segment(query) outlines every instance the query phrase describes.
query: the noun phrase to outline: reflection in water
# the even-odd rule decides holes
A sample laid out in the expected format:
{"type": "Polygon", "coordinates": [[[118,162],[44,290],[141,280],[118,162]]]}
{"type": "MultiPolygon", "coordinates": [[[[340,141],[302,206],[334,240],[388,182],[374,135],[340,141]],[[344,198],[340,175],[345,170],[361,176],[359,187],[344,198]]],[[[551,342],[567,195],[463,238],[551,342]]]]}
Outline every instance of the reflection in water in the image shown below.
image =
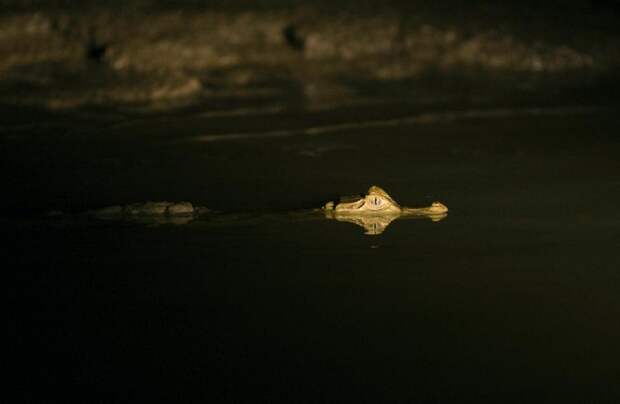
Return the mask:
{"type": "Polygon", "coordinates": [[[341,215],[331,212],[325,211],[325,217],[329,219],[334,219],[338,221],[353,223],[364,228],[367,235],[378,235],[384,232],[389,225],[395,220],[399,218],[404,219],[419,219],[428,218],[434,222],[438,222],[447,217],[447,213],[437,214],[415,215],[404,215],[399,213],[395,214],[376,216],[378,215],[359,214],[361,215],[341,215]]]}
{"type": "MultiPolygon", "coordinates": [[[[331,218],[335,219],[339,221],[348,222],[353,223],[362,227],[366,230],[364,234],[371,235],[377,235],[383,233],[389,224],[398,217],[398,215],[392,216],[360,216],[356,217],[338,216],[332,215],[331,218]]],[[[329,219],[330,216],[326,215],[329,219]]]]}
{"type": "Polygon", "coordinates": [[[103,216],[97,216],[98,219],[105,220],[112,220],[128,222],[140,224],[148,226],[171,225],[187,225],[195,220],[195,216],[125,216],[121,217],[103,216]]]}
{"type": "Polygon", "coordinates": [[[364,228],[367,235],[381,235],[395,219],[423,219],[427,218],[435,222],[443,220],[448,214],[416,214],[398,213],[378,215],[368,214],[340,214],[316,209],[307,211],[303,210],[284,213],[243,213],[239,214],[229,213],[214,213],[175,216],[165,215],[88,215],[101,220],[130,222],[148,226],[171,225],[183,225],[194,224],[199,226],[222,227],[245,225],[252,225],[261,226],[271,222],[296,222],[332,219],[343,222],[353,223],[364,228]]]}

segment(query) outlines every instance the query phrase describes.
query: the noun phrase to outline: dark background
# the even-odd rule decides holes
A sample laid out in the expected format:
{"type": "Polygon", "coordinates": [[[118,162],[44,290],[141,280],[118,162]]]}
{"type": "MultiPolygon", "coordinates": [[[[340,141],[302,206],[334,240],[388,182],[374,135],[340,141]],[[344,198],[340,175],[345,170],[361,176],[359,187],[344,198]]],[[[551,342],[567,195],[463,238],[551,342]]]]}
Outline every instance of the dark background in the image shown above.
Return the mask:
{"type": "Polygon", "coordinates": [[[620,181],[618,125],[619,3],[615,1],[484,2],[406,1],[182,1],[0,1],[0,207],[9,308],[6,395],[9,402],[485,402],[617,402],[620,397],[619,374],[620,255],[620,181]],[[338,196],[361,194],[373,184],[382,186],[403,206],[425,206],[438,199],[451,209],[444,221],[395,220],[381,236],[366,236],[359,227],[306,212],[338,196]],[[189,201],[218,211],[182,225],[147,217],[100,220],[85,213],[105,206],[164,200],[189,201]]]}

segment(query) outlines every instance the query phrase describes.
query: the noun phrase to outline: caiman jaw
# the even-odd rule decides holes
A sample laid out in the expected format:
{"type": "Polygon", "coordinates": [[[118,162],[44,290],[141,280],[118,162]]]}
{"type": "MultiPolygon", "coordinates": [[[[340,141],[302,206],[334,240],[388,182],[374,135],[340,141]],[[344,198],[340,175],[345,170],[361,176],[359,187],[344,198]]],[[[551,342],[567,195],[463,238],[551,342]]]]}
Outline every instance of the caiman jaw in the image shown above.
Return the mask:
{"type": "Polygon", "coordinates": [[[403,215],[416,215],[414,216],[425,215],[431,217],[444,217],[447,215],[448,209],[445,205],[440,202],[433,202],[431,206],[427,207],[419,208],[409,208],[405,207],[401,210],[403,215]]]}
{"type": "Polygon", "coordinates": [[[360,198],[360,199],[356,201],[343,203],[339,203],[335,208],[334,210],[337,211],[357,211],[361,209],[364,205],[365,201],[364,198],[360,198]]]}

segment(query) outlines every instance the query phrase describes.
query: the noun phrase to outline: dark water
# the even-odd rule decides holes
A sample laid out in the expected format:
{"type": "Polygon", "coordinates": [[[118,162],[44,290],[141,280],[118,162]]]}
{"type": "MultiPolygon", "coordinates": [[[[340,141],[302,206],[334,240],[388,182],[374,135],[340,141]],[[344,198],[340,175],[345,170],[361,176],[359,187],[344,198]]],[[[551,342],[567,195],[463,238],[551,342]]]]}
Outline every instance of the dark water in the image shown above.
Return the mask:
{"type": "MultiPolygon", "coordinates": [[[[319,133],[289,131],[293,128],[330,126],[334,120],[321,114],[303,119],[288,115],[236,118],[218,124],[194,116],[129,121],[104,113],[47,119],[45,128],[7,129],[3,141],[5,231],[9,272],[16,277],[9,293],[9,335],[19,359],[11,363],[12,385],[23,401],[138,402],[440,402],[490,399],[499,402],[613,402],[620,397],[619,371],[620,257],[620,178],[617,110],[610,107],[508,114],[459,114],[453,119],[430,119],[394,125],[360,125],[319,133]],[[295,220],[284,212],[317,206],[335,196],[362,193],[373,183],[384,187],[397,201],[414,206],[441,199],[450,209],[449,217],[438,223],[423,220],[395,221],[381,236],[367,236],[355,225],[325,220],[295,220]],[[46,210],[77,212],[107,205],[147,200],[188,200],[223,211],[257,211],[253,219],[157,226],[81,219],[75,216],[45,217],[46,210]],[[223,132],[251,134],[233,141],[199,137],[223,132]],[[281,125],[283,136],[268,135],[281,125]]],[[[372,118],[368,110],[338,111],[339,122],[359,122],[372,118]]],[[[375,114],[394,119],[399,109],[393,106],[375,114]]]]}

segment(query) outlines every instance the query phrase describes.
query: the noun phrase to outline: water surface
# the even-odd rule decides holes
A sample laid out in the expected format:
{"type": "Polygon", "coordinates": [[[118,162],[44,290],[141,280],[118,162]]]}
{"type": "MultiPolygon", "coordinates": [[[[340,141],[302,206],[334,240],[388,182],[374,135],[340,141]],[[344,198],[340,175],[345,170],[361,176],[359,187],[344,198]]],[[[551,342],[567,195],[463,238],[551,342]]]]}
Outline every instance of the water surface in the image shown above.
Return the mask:
{"type": "Polygon", "coordinates": [[[15,309],[9,320],[9,333],[17,342],[16,385],[24,397],[91,402],[123,401],[292,402],[440,402],[485,399],[506,402],[606,401],[618,396],[620,287],[620,215],[617,208],[620,197],[618,118],[614,108],[585,108],[512,114],[468,114],[456,109],[454,119],[411,120],[392,124],[365,124],[421,114],[401,106],[368,113],[364,108],[300,117],[291,113],[225,118],[220,123],[195,114],[151,120],[128,120],[112,113],[49,118],[47,126],[5,128],[3,144],[4,223],[9,265],[17,279],[8,299],[15,309]],[[318,206],[336,196],[362,193],[372,184],[383,186],[397,201],[412,207],[440,200],[450,207],[449,217],[438,223],[425,220],[394,221],[381,236],[368,236],[356,225],[327,220],[300,220],[288,212],[318,206]],[[186,225],[159,225],[84,219],[72,214],[112,204],[150,200],[189,200],[224,212],[251,213],[242,220],[198,220],[186,225]],[[334,130],[313,134],[308,128],[335,126],[334,130]],[[287,136],[262,136],[276,128],[287,136]],[[46,217],[50,210],[64,211],[65,215],[46,217]],[[226,141],[226,133],[245,134],[226,141]]]}

